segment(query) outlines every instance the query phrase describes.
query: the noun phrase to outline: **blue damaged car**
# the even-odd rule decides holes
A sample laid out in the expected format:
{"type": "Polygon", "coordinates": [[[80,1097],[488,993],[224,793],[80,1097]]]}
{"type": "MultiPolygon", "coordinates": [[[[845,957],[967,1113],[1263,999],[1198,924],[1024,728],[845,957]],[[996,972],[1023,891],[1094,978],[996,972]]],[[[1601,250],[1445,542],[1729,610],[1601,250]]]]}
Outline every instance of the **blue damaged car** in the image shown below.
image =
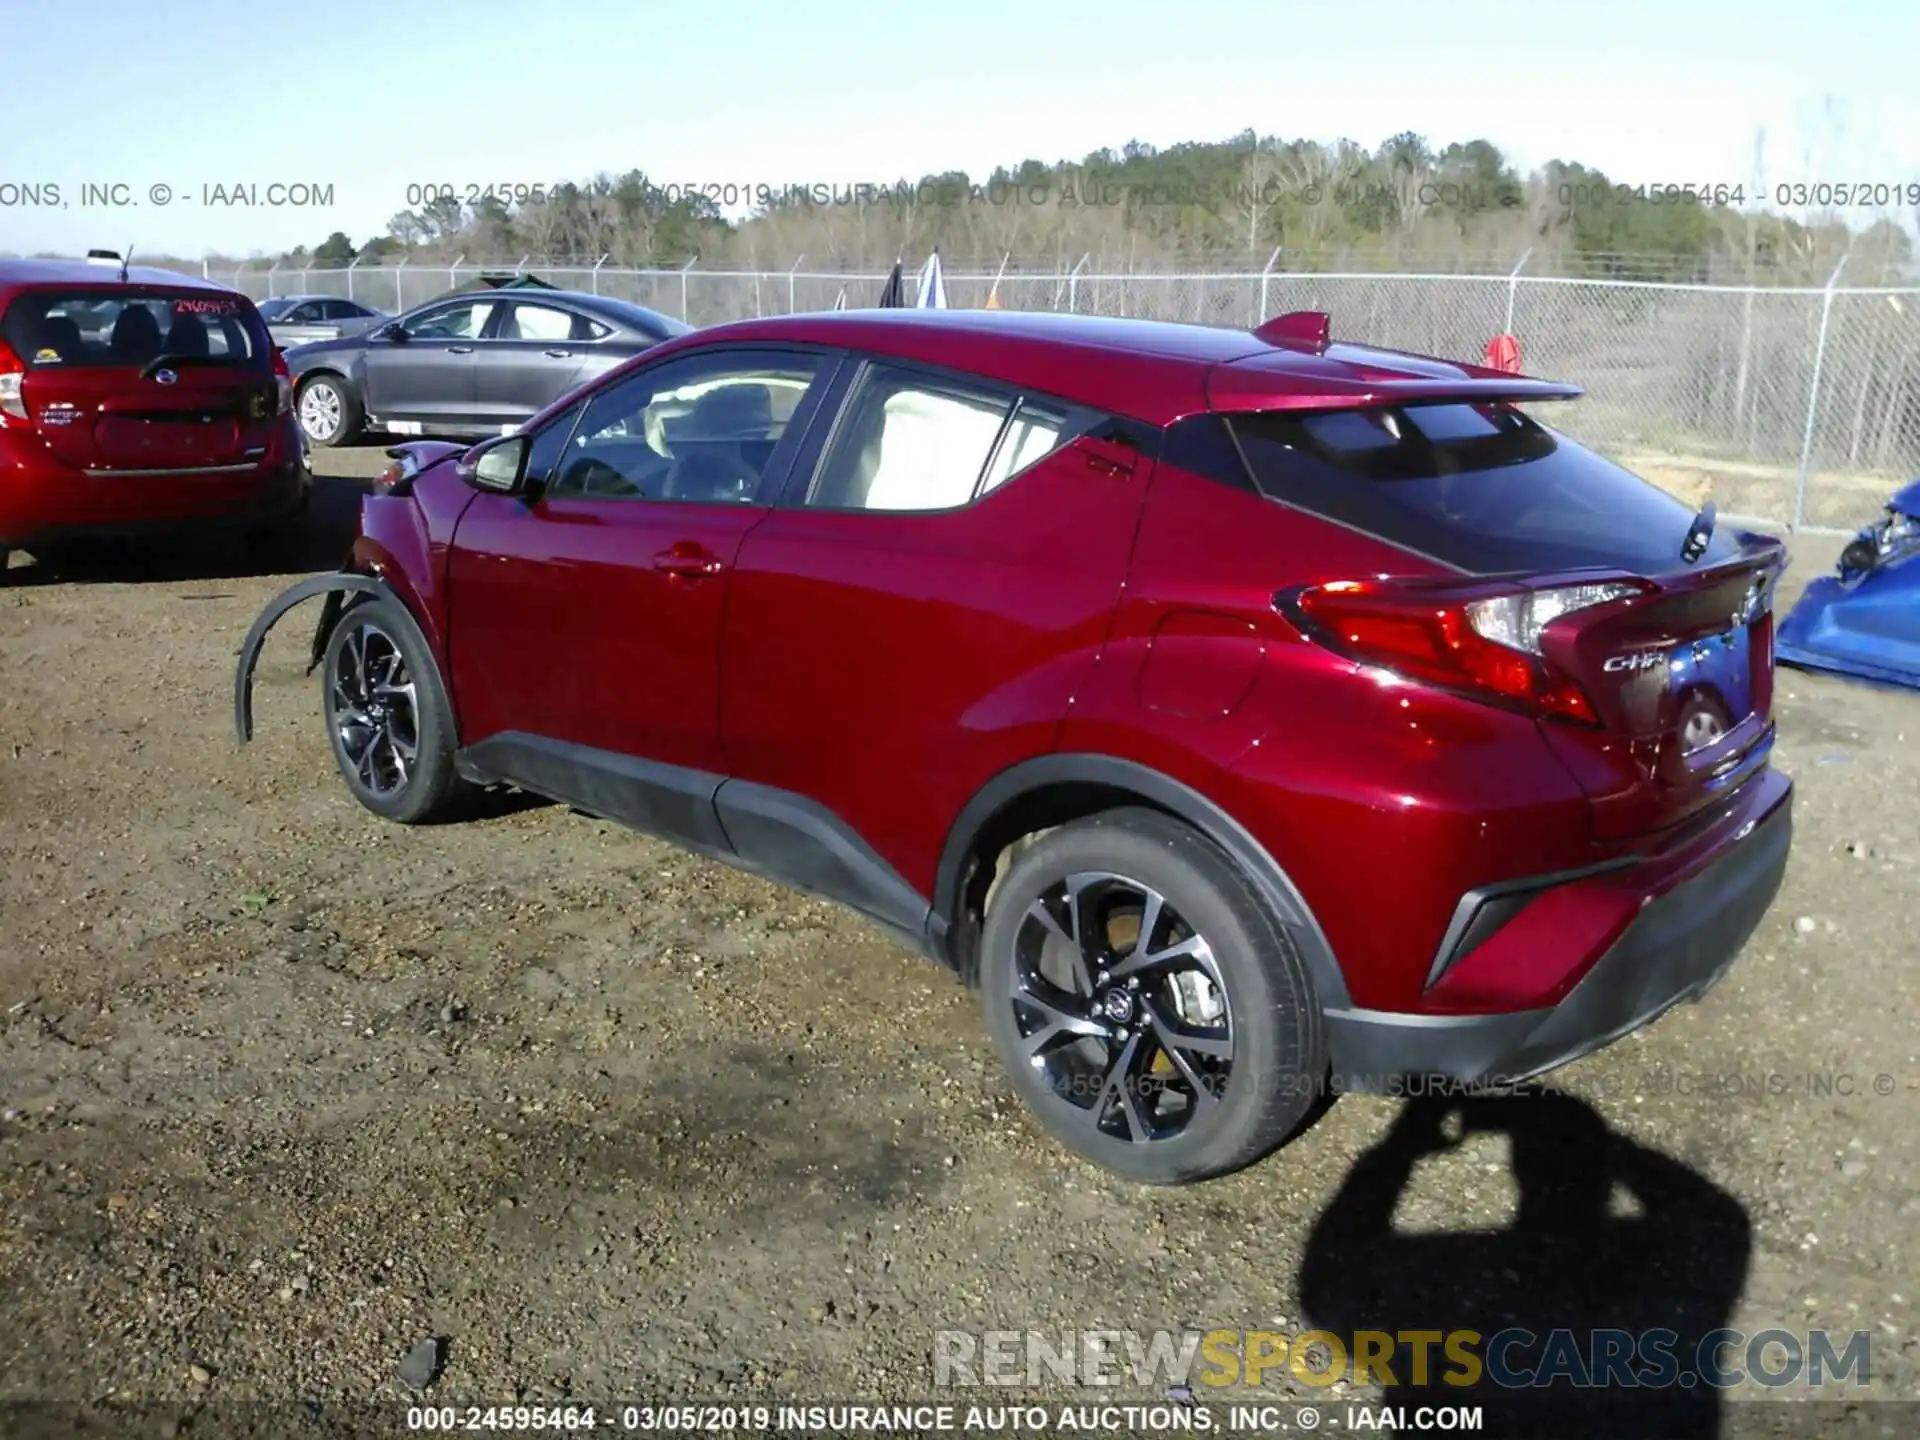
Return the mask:
{"type": "Polygon", "coordinates": [[[1866,680],[1920,688],[1920,479],[1894,493],[1881,519],[1861,530],[1842,552],[1835,572],[1813,581],[1780,626],[1775,640],[1777,661],[1802,668],[1833,672],[1866,680]]]}

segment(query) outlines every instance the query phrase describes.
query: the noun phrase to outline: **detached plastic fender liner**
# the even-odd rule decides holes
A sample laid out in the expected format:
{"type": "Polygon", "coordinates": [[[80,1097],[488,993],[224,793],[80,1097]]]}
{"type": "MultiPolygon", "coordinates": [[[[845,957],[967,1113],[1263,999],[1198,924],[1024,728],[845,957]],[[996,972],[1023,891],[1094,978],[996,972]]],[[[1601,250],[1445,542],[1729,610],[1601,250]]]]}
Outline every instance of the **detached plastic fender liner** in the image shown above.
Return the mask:
{"type": "MultiPolygon", "coordinates": [[[[392,588],[382,581],[357,572],[343,571],[311,577],[284,591],[271,602],[253,623],[239,651],[234,684],[234,713],[237,737],[242,745],[252,739],[252,681],[257,662],[268,633],[288,612],[305,601],[324,594],[336,597],[357,592],[375,595],[393,595],[392,588]]],[[[323,638],[316,637],[314,657],[308,668],[309,674],[317,663],[323,638]]],[[[338,602],[330,600],[330,608],[338,602]]]]}

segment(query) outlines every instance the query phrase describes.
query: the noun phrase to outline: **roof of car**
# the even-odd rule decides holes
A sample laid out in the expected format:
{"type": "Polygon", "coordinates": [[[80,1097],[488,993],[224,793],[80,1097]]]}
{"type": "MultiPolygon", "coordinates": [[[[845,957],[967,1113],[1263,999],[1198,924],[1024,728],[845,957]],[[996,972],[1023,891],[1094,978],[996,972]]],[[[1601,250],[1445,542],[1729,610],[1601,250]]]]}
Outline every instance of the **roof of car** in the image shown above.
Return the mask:
{"type": "Polygon", "coordinates": [[[498,298],[532,305],[560,302],[627,326],[634,326],[650,332],[657,330],[672,334],[672,328],[680,323],[673,318],[636,303],[609,296],[550,287],[506,292],[508,287],[452,290],[413,308],[417,312],[446,302],[498,298]]]}
{"type": "MultiPolygon", "coordinates": [[[[119,266],[112,263],[65,259],[20,258],[0,258],[0,286],[52,284],[83,285],[90,288],[115,286],[121,283],[119,266]]],[[[128,268],[126,284],[137,286],[160,286],[214,290],[232,293],[229,287],[191,273],[156,267],[133,265],[128,268]]]]}
{"type": "Polygon", "coordinates": [[[1042,312],[891,308],[794,315],[735,322],[700,331],[690,344],[730,341],[790,342],[829,345],[967,371],[1159,424],[1205,410],[1336,407],[1477,392],[1526,399],[1570,398],[1578,389],[1499,373],[1478,365],[1350,344],[1327,345],[1271,340],[1246,330],[1170,322],[1042,312]]]}

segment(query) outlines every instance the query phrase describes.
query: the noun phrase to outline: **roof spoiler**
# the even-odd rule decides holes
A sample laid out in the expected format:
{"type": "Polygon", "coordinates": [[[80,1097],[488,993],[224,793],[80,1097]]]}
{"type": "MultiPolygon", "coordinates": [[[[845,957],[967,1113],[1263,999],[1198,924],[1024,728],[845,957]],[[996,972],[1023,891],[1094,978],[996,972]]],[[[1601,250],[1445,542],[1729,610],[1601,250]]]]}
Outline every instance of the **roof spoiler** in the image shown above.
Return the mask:
{"type": "Polygon", "coordinates": [[[1576,399],[1585,392],[1579,386],[1506,376],[1495,379],[1470,376],[1447,378],[1363,379],[1327,376],[1291,377],[1277,385],[1273,376],[1229,364],[1212,367],[1207,382],[1210,407],[1222,412],[1297,411],[1395,406],[1451,401],[1473,404],[1498,402],[1523,403],[1576,399]]]}

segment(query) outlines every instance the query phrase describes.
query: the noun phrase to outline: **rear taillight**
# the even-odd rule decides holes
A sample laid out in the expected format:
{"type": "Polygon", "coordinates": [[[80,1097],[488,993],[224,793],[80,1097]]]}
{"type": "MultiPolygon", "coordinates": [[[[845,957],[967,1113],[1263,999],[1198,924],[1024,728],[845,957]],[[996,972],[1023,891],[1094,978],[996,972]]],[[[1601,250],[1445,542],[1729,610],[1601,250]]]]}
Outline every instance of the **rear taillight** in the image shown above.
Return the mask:
{"type": "Polygon", "coordinates": [[[1542,637],[1548,625],[1563,616],[1637,594],[1643,587],[1625,582],[1508,590],[1500,594],[1451,593],[1428,585],[1375,581],[1344,581],[1313,587],[1280,599],[1281,607],[1308,637],[1348,657],[1417,680],[1553,718],[1597,725],[1593,704],[1576,679],[1557,670],[1543,651],[1542,637]]]}
{"type": "Polygon", "coordinates": [[[4,342],[0,342],[0,425],[20,426],[29,423],[29,418],[22,390],[26,366],[4,342]]]}
{"type": "Polygon", "coordinates": [[[277,413],[283,415],[289,413],[292,407],[292,384],[290,370],[283,353],[276,346],[272,353],[272,367],[277,389],[277,413]]]}

